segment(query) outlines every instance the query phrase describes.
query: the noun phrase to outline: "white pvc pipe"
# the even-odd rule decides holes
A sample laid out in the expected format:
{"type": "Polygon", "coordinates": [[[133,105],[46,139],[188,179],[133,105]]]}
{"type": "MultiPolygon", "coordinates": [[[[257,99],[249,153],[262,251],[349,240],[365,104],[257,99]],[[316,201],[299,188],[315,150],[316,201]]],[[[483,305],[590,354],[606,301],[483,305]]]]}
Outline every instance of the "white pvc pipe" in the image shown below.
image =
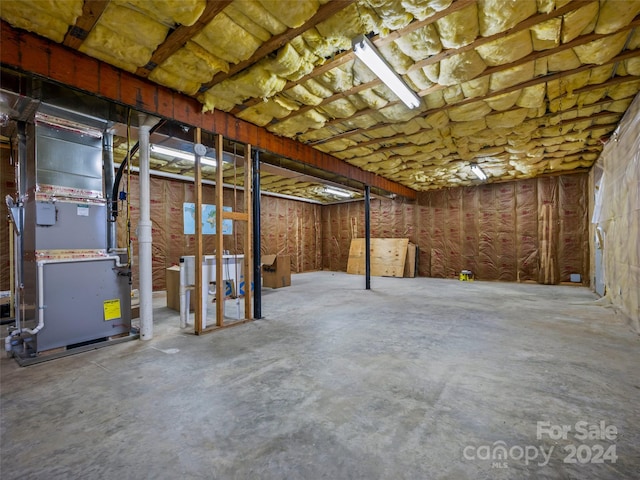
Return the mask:
{"type": "MultiPolygon", "coordinates": [[[[150,125],[142,124],[139,129],[139,160],[140,170],[139,174],[140,194],[140,215],[138,225],[139,271],[140,315],[140,340],[150,340],[153,336],[152,275],[152,226],[150,214],[150,170],[149,166],[150,150],[149,145],[150,125]]],[[[141,124],[144,118],[141,115],[141,124]]]]}
{"type": "Polygon", "coordinates": [[[23,331],[33,335],[40,331],[44,326],[44,282],[44,273],[43,275],[44,267],[44,261],[37,261],[37,277],[38,299],[37,312],[38,310],[38,324],[34,329],[26,328],[21,331],[23,331]]]}

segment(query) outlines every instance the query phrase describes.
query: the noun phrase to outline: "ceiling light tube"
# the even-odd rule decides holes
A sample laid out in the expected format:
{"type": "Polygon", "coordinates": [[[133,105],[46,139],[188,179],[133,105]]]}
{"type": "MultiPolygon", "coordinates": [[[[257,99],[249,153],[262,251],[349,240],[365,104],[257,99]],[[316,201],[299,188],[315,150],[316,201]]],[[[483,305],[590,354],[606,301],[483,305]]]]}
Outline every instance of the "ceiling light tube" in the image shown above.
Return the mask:
{"type": "Polygon", "coordinates": [[[380,54],[368,38],[362,34],[352,40],[353,50],[355,54],[384,84],[388,86],[401,101],[409,108],[415,108],[419,106],[421,102],[420,97],[412,90],[408,87],[404,81],[390,66],[380,54]]]}
{"type": "MultiPolygon", "coordinates": [[[[195,162],[195,158],[194,154],[175,149],[157,145],[154,144],[150,146],[150,150],[155,153],[181,159],[193,161],[195,162]]],[[[216,160],[208,157],[201,157],[200,163],[204,165],[214,166],[214,168],[217,164],[216,160]]]]}
{"type": "Polygon", "coordinates": [[[481,167],[476,164],[471,164],[470,167],[472,171],[479,179],[483,181],[487,179],[487,175],[486,174],[482,169],[481,167]]]}
{"type": "Polygon", "coordinates": [[[347,197],[351,197],[351,193],[343,190],[332,187],[325,187],[324,191],[325,193],[337,196],[346,198],[347,197]]]}

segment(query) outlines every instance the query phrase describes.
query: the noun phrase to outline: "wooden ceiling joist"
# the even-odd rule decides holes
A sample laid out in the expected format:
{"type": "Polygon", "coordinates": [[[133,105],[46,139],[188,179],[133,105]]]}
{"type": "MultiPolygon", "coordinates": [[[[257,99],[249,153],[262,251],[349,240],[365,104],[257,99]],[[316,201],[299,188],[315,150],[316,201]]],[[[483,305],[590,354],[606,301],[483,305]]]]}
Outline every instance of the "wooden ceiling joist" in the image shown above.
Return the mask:
{"type": "Polygon", "coordinates": [[[447,8],[435,13],[429,17],[419,21],[414,21],[405,27],[395,31],[383,37],[377,37],[373,39],[373,43],[378,47],[384,46],[401,37],[426,26],[432,24],[445,17],[453,13],[461,10],[476,2],[478,0],[457,0],[450,4],[447,8]]]}
{"type": "MultiPolygon", "coordinates": [[[[348,62],[354,58],[354,55],[352,51],[346,51],[337,55],[331,60],[324,64],[315,68],[311,73],[294,82],[290,80],[285,86],[283,92],[298,84],[302,84],[308,80],[316,77],[324,73],[342,65],[348,62]]],[[[236,107],[229,113],[236,114],[245,109],[263,102],[264,100],[260,98],[253,98],[246,101],[240,106],[236,107]]]]}
{"type": "Polygon", "coordinates": [[[110,0],[85,0],[83,6],[83,12],[81,16],[77,18],[75,25],[72,26],[64,37],[63,44],[68,47],[75,49],[79,49],[82,44],[89,34],[110,2],[110,0]]]}
{"type": "MultiPolygon", "coordinates": [[[[640,17],[629,24],[613,33],[607,34],[592,34],[581,36],[572,41],[549,50],[545,50],[534,52],[520,59],[507,64],[490,67],[483,71],[481,75],[472,79],[475,80],[481,78],[506,70],[510,69],[544,58],[560,53],[569,49],[611,36],[634,28],[640,26],[640,17]]],[[[439,84],[419,92],[417,95],[424,96],[447,87],[439,84]]],[[[592,68],[598,65],[584,65],[592,68]]],[[[639,56],[640,53],[636,52],[639,56]]]]}
{"type": "Polygon", "coordinates": [[[290,139],[277,136],[263,128],[236,118],[227,113],[219,111],[203,114],[201,105],[195,99],[161,86],[33,34],[13,27],[0,19],[0,28],[3,34],[2,55],[2,65],[7,67],[39,76],[132,108],[138,111],[202,129],[274,154],[278,156],[295,160],[311,167],[342,176],[357,182],[414,200],[418,192],[406,186],[355,167],[337,158],[290,139]]]}
{"type": "MultiPolygon", "coordinates": [[[[631,50],[622,53],[599,65],[584,65],[575,69],[542,76],[508,87],[504,89],[495,91],[490,94],[483,97],[478,97],[468,98],[459,102],[427,110],[420,113],[422,117],[452,108],[487,99],[526,88],[567,77],[581,72],[601,66],[613,64],[632,58],[640,56],[640,50],[631,50]]],[[[601,84],[590,85],[574,91],[574,94],[605,87],[611,85],[638,80],[640,77],[630,76],[624,76],[622,77],[615,77],[601,84]]],[[[309,145],[313,146],[322,144],[339,139],[348,138],[354,135],[361,133],[359,130],[352,130],[339,134],[333,135],[329,138],[307,143],[309,145]]],[[[355,113],[347,121],[360,116],[375,113],[376,109],[365,109],[355,113]]],[[[343,119],[336,119],[324,123],[326,127],[347,122],[343,119]]],[[[400,102],[393,102],[394,105],[400,102]]]]}
{"type": "Polygon", "coordinates": [[[281,47],[294,38],[348,6],[356,0],[334,0],[321,6],[318,10],[309,20],[299,27],[290,29],[279,35],[274,36],[258,48],[250,58],[235,65],[230,67],[228,72],[221,72],[215,75],[211,81],[201,86],[200,93],[202,93],[215,85],[245,69],[281,47]]]}
{"type": "Polygon", "coordinates": [[[165,41],[154,51],[150,60],[145,66],[137,69],[136,74],[146,78],[159,65],[185,45],[188,41],[196,35],[210,23],[213,19],[217,15],[234,0],[216,0],[214,1],[208,1],[204,10],[198,19],[193,25],[189,26],[180,25],[168,35],[165,41]]]}
{"type": "MultiPolygon", "coordinates": [[[[422,129],[410,134],[402,133],[386,137],[373,138],[370,140],[358,142],[355,146],[347,148],[339,152],[344,152],[356,148],[388,143],[397,140],[402,140],[407,138],[407,136],[418,134],[422,132],[427,132],[433,129],[422,129]]],[[[616,77],[603,84],[589,85],[573,91],[571,95],[577,95],[590,91],[628,82],[640,80],[640,77],[631,76],[629,77],[616,77]]],[[[551,112],[541,117],[534,118],[539,119],[550,118],[569,113],[578,112],[585,109],[612,104],[615,100],[608,98],[596,102],[556,112],[551,112]]],[[[498,113],[507,113],[519,110],[522,107],[515,107],[498,113]]],[[[388,147],[398,147],[403,145],[394,144],[388,147]]],[[[382,149],[376,149],[376,152],[380,152],[382,149]]]]}
{"type": "MultiPolygon", "coordinates": [[[[377,35],[370,40],[379,48],[402,36],[432,23],[448,15],[464,8],[475,2],[477,0],[459,0],[454,2],[444,10],[437,12],[429,18],[419,21],[414,21],[402,29],[395,31],[384,37],[377,35]]],[[[288,81],[283,89],[285,91],[297,85],[317,77],[354,59],[355,55],[351,49],[340,53],[329,59],[323,64],[317,67],[310,73],[295,81],[288,81]]],[[[241,107],[237,107],[230,112],[235,115],[242,110],[260,103],[263,99],[248,99],[241,107]]],[[[374,86],[382,82],[377,79],[369,83],[374,86]]],[[[336,100],[333,96],[328,101],[336,100]]]]}
{"type": "MultiPolygon", "coordinates": [[[[429,64],[436,63],[445,58],[453,56],[508,35],[527,29],[590,3],[596,0],[584,0],[577,5],[572,3],[548,14],[542,14],[531,17],[506,31],[489,37],[479,39],[463,47],[455,49],[448,49],[413,65],[408,71],[411,71],[429,64]]],[[[528,56],[515,62],[486,69],[479,78],[519,65],[527,63],[536,59],[548,56],[576,46],[596,40],[608,35],[595,35],[580,37],[572,42],[552,49],[535,52],[528,56]]],[[[359,85],[346,91],[324,99],[323,105],[339,99],[362,91],[359,85]]],[[[290,117],[299,115],[318,106],[304,106],[298,110],[293,111],[290,115],[277,119],[275,123],[283,121],[290,117]]],[[[436,84],[417,93],[421,97],[448,87],[444,85],[436,84]]],[[[615,33],[638,26],[633,23],[615,33]]],[[[370,82],[371,87],[380,84],[380,79],[370,82]]],[[[365,109],[360,112],[371,113],[378,110],[372,109],[365,109]]],[[[373,41],[378,47],[382,39],[373,41]]],[[[405,34],[406,28],[395,32],[405,34]]],[[[394,105],[400,102],[396,101],[387,105],[394,105]]],[[[451,10],[455,4],[462,2],[452,3],[451,10]]],[[[428,24],[427,20],[419,23],[428,24]]],[[[357,112],[352,118],[361,114],[357,112]]],[[[334,123],[341,120],[335,118],[334,123]]]]}
{"type": "Polygon", "coordinates": [[[583,0],[585,1],[572,2],[567,4],[562,7],[545,14],[540,14],[530,17],[511,28],[505,31],[486,37],[481,37],[463,47],[448,49],[413,64],[408,70],[410,72],[439,62],[444,59],[457,55],[494,41],[533,27],[537,25],[571,12],[597,0],[583,0]]]}

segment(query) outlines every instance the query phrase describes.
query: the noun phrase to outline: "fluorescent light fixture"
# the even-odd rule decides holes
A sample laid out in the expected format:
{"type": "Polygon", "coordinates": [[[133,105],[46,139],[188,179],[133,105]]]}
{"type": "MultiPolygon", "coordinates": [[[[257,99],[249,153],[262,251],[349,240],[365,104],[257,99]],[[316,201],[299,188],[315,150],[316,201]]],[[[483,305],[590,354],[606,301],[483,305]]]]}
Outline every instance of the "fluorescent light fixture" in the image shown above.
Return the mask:
{"type": "Polygon", "coordinates": [[[325,193],[337,196],[346,198],[347,197],[351,197],[351,193],[344,190],[339,189],[332,187],[325,187],[324,191],[325,193]]]}
{"type": "Polygon", "coordinates": [[[401,101],[409,108],[415,108],[419,106],[421,102],[420,98],[414,91],[409,88],[403,80],[389,65],[380,54],[368,38],[363,35],[358,35],[352,42],[353,50],[355,54],[374,74],[378,76],[383,83],[388,86],[401,101]]]}
{"type": "MultiPolygon", "coordinates": [[[[150,150],[155,153],[175,158],[178,158],[195,162],[195,155],[184,151],[153,144],[150,146],[150,150]]],[[[214,166],[214,168],[217,164],[216,160],[206,157],[201,157],[200,163],[204,165],[214,166]]]]}
{"type": "Polygon", "coordinates": [[[471,164],[470,167],[472,171],[479,179],[483,181],[487,179],[487,175],[486,174],[482,169],[481,167],[476,164],[471,164]]]}

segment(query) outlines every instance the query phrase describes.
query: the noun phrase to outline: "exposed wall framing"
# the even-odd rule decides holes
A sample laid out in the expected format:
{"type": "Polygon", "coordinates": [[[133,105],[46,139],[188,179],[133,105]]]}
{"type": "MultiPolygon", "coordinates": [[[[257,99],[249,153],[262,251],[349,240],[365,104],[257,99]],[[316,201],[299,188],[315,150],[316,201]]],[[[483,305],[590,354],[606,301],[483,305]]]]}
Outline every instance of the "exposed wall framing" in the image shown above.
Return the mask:
{"type": "MultiPolygon", "coordinates": [[[[267,196],[262,196],[262,229],[261,241],[263,254],[277,253],[290,255],[292,273],[322,269],[321,242],[321,205],[267,196]]],[[[153,244],[153,290],[162,290],[166,288],[166,268],[177,265],[181,256],[191,255],[195,247],[195,235],[184,235],[183,230],[182,214],[183,202],[195,202],[194,186],[192,182],[186,182],[151,176],[151,211],[153,244]]],[[[137,174],[131,174],[132,187],[130,186],[132,238],[134,245],[133,287],[137,289],[137,255],[135,230],[139,216],[138,179],[137,174]]],[[[245,222],[235,222],[233,235],[224,235],[224,249],[236,254],[244,254],[243,242],[245,237],[246,227],[245,222]]],[[[244,192],[240,190],[224,189],[224,206],[231,206],[234,212],[244,212],[244,192]]],[[[118,219],[118,246],[125,246],[126,236],[126,215],[122,214],[118,219]]],[[[215,188],[210,185],[202,185],[204,204],[215,204],[215,188]]],[[[213,254],[215,247],[215,236],[206,234],[203,238],[205,255],[213,254]]]]}

